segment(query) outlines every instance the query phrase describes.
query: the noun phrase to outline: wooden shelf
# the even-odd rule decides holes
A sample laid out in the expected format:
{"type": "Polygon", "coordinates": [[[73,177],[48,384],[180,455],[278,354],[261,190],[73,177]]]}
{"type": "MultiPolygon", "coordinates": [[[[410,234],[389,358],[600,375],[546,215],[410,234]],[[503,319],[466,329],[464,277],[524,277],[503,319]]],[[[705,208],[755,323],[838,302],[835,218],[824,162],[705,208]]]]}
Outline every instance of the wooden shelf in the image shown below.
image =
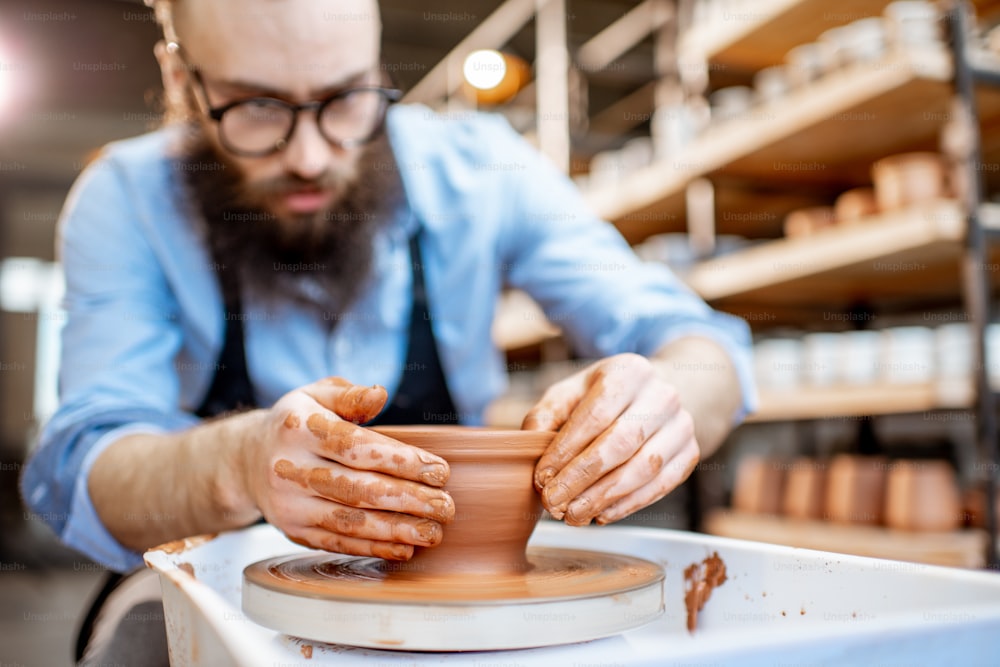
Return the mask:
{"type": "MultiPolygon", "coordinates": [[[[881,15],[891,0],[843,0],[833,3],[828,0],[753,0],[734,5],[718,16],[716,20],[692,26],[680,40],[679,51],[684,57],[705,60],[724,67],[745,70],[754,70],[783,63],[787,51],[795,46],[814,41],[825,31],[863,18],[881,15]]],[[[980,16],[987,17],[997,13],[997,0],[974,0],[973,4],[980,16]]]]}
{"type": "MultiPolygon", "coordinates": [[[[755,423],[915,413],[955,409],[968,409],[973,405],[974,395],[971,381],[949,381],[907,385],[903,384],[878,384],[867,386],[805,387],[787,391],[761,391],[759,410],[747,418],[746,423],[755,423]]],[[[487,422],[491,427],[519,428],[524,417],[538,398],[506,396],[494,402],[487,412],[487,422]]]]}
{"type": "MultiPolygon", "coordinates": [[[[957,202],[943,200],[914,209],[878,217],[856,225],[833,228],[807,238],[775,240],[697,265],[685,279],[701,297],[724,309],[754,313],[761,308],[772,314],[780,309],[807,308],[806,312],[820,303],[828,309],[846,308],[862,300],[868,302],[953,297],[958,287],[958,264],[965,230],[965,218],[957,202]]],[[[559,329],[548,322],[540,308],[523,292],[509,292],[501,301],[492,333],[500,349],[513,349],[542,342],[559,335],[559,329]]]]}
{"type": "Polygon", "coordinates": [[[803,548],[929,564],[969,568],[981,568],[986,566],[985,556],[988,539],[985,531],[973,529],[939,533],[914,533],[869,526],[836,524],[831,522],[798,520],[775,516],[753,515],[725,510],[715,510],[705,517],[703,529],[709,534],[803,548]]]}
{"type": "Polygon", "coordinates": [[[974,394],[971,382],[942,382],[938,383],[904,384],[878,384],[866,386],[805,387],[786,391],[761,391],[759,410],[747,418],[748,423],[834,418],[927,412],[937,410],[970,408],[973,404],[974,394]]]}
{"type": "Polygon", "coordinates": [[[940,267],[953,272],[961,251],[966,224],[961,207],[955,202],[942,200],[914,209],[883,215],[855,225],[835,227],[805,238],[775,240],[699,264],[687,276],[688,284],[706,300],[717,302],[738,297],[740,301],[785,306],[822,303],[828,307],[848,306],[861,300],[922,295],[927,296],[940,286],[940,267]]]}
{"type": "MultiPolygon", "coordinates": [[[[663,211],[683,210],[683,191],[693,179],[720,174],[738,176],[777,185],[794,186],[850,187],[869,182],[871,160],[896,152],[933,147],[948,116],[951,66],[950,54],[942,50],[919,54],[895,53],[876,63],[858,64],[838,71],[771,104],[755,107],[744,116],[712,127],[677,155],[637,170],[612,187],[587,189],[584,196],[598,215],[618,223],[626,237],[640,235],[638,227],[662,222],[663,211]]],[[[985,108],[979,109],[984,118],[1000,116],[1000,93],[983,94],[985,108]]],[[[647,235],[660,229],[646,229],[647,235]]]]}
{"type": "Polygon", "coordinates": [[[680,41],[680,52],[686,57],[703,59],[728,67],[751,70],[782,63],[787,52],[792,47],[816,40],[824,31],[870,16],[879,16],[890,0],[840,0],[834,4],[827,0],[756,0],[732,5],[714,20],[691,27],[680,41]]]}

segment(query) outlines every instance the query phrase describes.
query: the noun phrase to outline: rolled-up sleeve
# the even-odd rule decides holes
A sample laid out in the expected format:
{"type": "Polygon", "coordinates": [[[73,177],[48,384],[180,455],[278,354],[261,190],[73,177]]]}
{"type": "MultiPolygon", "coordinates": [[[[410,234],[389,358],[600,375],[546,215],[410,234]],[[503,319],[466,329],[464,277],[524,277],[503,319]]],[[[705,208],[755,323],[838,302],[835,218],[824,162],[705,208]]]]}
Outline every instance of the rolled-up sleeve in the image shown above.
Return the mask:
{"type": "Polygon", "coordinates": [[[540,304],[549,319],[561,328],[579,355],[596,358],[628,352],[649,356],[673,340],[688,336],[706,337],[720,345],[731,359],[739,379],[744,404],[735,418],[738,422],[756,408],[757,397],[752,371],[751,335],[744,320],[712,309],[665,265],[642,262],[614,226],[596,217],[571,181],[501,121],[496,131],[510,134],[497,144],[502,154],[495,159],[519,167],[510,170],[511,188],[519,193],[501,243],[507,283],[528,293],[540,304]]]}
{"type": "Polygon", "coordinates": [[[58,253],[66,278],[65,308],[68,315],[63,332],[59,381],[60,407],[42,430],[38,446],[27,463],[21,482],[23,499],[34,515],[49,525],[67,545],[114,570],[124,570],[139,564],[139,556],[118,544],[104,528],[90,500],[87,483],[88,472],[102,450],[128,433],[176,431],[197,423],[196,417],[178,410],[179,381],[173,364],[182,343],[175,300],[141,228],[148,222],[132,203],[128,183],[112,156],[106,155],[87,168],[69,194],[59,225],[58,253]]]}

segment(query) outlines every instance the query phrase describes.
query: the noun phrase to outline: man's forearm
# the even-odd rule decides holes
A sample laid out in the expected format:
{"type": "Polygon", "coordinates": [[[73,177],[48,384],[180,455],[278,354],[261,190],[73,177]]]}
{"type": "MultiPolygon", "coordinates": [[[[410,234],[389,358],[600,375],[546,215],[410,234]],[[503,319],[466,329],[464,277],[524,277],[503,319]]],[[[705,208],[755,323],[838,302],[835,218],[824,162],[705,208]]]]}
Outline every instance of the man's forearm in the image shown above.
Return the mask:
{"type": "Polygon", "coordinates": [[[114,538],[126,547],[140,551],[174,539],[244,526],[256,520],[261,515],[246,492],[241,453],[249,438],[256,435],[263,412],[258,410],[206,423],[179,433],[129,435],[113,443],[96,460],[90,472],[88,486],[93,504],[104,525],[114,538]]]}
{"type": "Polygon", "coordinates": [[[697,337],[686,337],[674,341],[661,348],[652,358],[661,376],[678,390],[682,406],[694,417],[695,435],[701,451],[702,458],[706,458],[716,451],[732,428],[733,419],[742,402],[742,394],[737,374],[730,358],[722,347],[709,339],[697,337]]]}

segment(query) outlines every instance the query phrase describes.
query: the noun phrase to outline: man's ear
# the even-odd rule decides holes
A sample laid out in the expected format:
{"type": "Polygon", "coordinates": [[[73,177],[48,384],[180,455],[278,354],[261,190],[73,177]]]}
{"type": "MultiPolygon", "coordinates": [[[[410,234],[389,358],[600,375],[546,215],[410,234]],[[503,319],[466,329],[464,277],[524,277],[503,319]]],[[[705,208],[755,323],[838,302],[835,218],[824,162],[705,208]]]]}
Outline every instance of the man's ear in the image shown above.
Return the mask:
{"type": "Polygon", "coordinates": [[[170,52],[164,40],[159,40],[154,47],[154,54],[160,67],[163,86],[165,91],[166,99],[170,101],[172,107],[178,108],[177,102],[184,100],[185,94],[186,73],[183,65],[177,55],[170,52]]]}

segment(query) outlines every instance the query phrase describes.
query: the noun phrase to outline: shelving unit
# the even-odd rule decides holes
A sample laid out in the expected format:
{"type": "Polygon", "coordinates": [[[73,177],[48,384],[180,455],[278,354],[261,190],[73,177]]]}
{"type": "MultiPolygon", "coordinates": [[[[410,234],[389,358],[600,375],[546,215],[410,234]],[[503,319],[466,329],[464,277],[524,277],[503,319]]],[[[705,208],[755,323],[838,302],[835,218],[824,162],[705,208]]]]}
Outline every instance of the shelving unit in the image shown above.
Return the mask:
{"type": "MultiPolygon", "coordinates": [[[[966,167],[961,201],[940,201],[854,225],[826,230],[810,238],[778,240],[700,264],[687,278],[694,289],[717,307],[736,312],[767,308],[789,313],[819,302],[826,308],[876,307],[912,308],[941,301],[964,301],[973,326],[977,371],[966,381],[944,387],[936,385],[806,388],[793,392],[766,392],[752,422],[891,414],[954,408],[975,410],[978,456],[995,464],[998,457],[994,396],[986,374],[984,335],[989,316],[989,295],[996,280],[985,267],[997,256],[986,244],[986,232],[979,222],[982,200],[980,125],[996,125],[1000,96],[987,85],[1000,79],[970,56],[968,7],[958,1],[947,5],[951,52],[892,53],[877,64],[843,69],[788,97],[769,111],[713,129],[691,146],[690,153],[704,156],[697,176],[728,175],[783,181],[794,188],[825,181],[845,188],[867,182],[867,167],[873,160],[895,152],[933,148],[946,127],[967,139],[947,146],[953,160],[966,167]],[[848,119],[862,119],[848,141],[843,126],[848,119]],[[778,169],[777,165],[804,165],[800,170],[778,169]]],[[[925,545],[890,531],[792,523],[782,519],[716,513],[706,521],[705,528],[714,533],[829,549],[838,544],[852,552],[891,557],[928,548],[938,556],[941,549],[962,544],[995,565],[997,521],[990,511],[985,541],[970,535],[936,536],[925,545]]],[[[839,2],[835,11],[805,0],[798,2],[766,2],[756,7],[761,19],[736,29],[718,29],[715,39],[694,29],[688,37],[708,60],[758,67],[774,64],[776,52],[811,38],[819,11],[852,12],[839,2]]],[[[650,170],[639,190],[620,194],[593,192],[591,197],[612,218],[632,210],[665,210],[675,205],[687,184],[683,178],[666,179],[650,170]]],[[[996,480],[992,474],[979,480],[992,498],[996,480]]],[[[887,3],[864,3],[872,14],[887,3]]]]}
{"type": "Polygon", "coordinates": [[[849,307],[857,302],[905,304],[906,300],[954,299],[960,292],[958,273],[966,227],[965,215],[959,202],[942,200],[912,209],[872,217],[853,225],[832,227],[809,237],[775,240],[698,264],[687,277],[688,284],[705,299],[720,307],[737,311],[741,308],[803,309],[811,305],[828,310],[849,307]]]}
{"type": "MultiPolygon", "coordinates": [[[[944,50],[896,53],[872,64],[858,64],[833,73],[775,102],[753,108],[746,116],[714,126],[677,155],[631,173],[619,185],[588,189],[584,196],[599,215],[614,222],[629,240],[635,243],[654,233],[683,230],[685,187],[702,176],[751,178],[778,187],[821,185],[846,189],[868,182],[871,156],[933,146],[950,115],[952,66],[950,54],[944,50]],[[662,220],[674,221],[673,225],[663,225],[662,220]]],[[[980,101],[982,118],[1000,119],[1000,93],[986,91],[980,101]]],[[[780,217],[788,208],[776,210],[759,200],[759,210],[780,217]]],[[[726,214],[724,210],[717,216],[725,227],[726,214]]]]}
{"type": "MultiPolygon", "coordinates": [[[[681,37],[679,51],[682,57],[701,58],[726,67],[740,67],[754,70],[783,62],[784,54],[792,47],[815,40],[825,31],[863,17],[880,15],[891,0],[841,0],[833,4],[827,0],[757,0],[741,9],[735,8],[723,13],[721,23],[695,24],[681,37]]],[[[973,4],[978,12],[994,10],[999,3],[995,0],[974,0],[973,4]]]]}
{"type": "Polygon", "coordinates": [[[813,41],[826,30],[848,23],[860,17],[878,15],[891,0],[844,0],[834,3],[822,0],[760,0],[744,7],[723,11],[720,22],[707,22],[695,25],[682,37],[679,50],[682,57],[706,59],[723,66],[757,69],[781,63],[786,52],[796,45],[813,41]]]}
{"type": "Polygon", "coordinates": [[[762,173],[773,172],[777,179],[798,182],[829,179],[830,173],[825,169],[777,170],[769,162],[803,159],[815,161],[817,153],[812,150],[816,144],[832,147],[828,168],[832,168],[845,157],[854,158],[865,151],[862,146],[844,144],[845,128],[855,132],[874,126],[889,133],[868,131],[870,136],[879,135],[881,142],[897,145],[930,138],[942,123],[931,114],[927,122],[899,124],[890,121],[878,122],[878,111],[897,110],[900,104],[935,100],[935,111],[944,111],[947,98],[946,84],[951,72],[949,54],[941,50],[915,54],[894,54],[871,65],[859,64],[830,74],[770,104],[753,107],[743,117],[713,125],[691,145],[678,155],[630,175],[624,186],[588,192],[588,199],[602,216],[615,220],[625,214],[647,207],[676,193],[693,179],[736,164],[736,172],[751,170],[756,165],[765,165],[762,173]],[[857,112],[865,122],[857,124],[853,112],[857,112]]]}
{"type": "MultiPolygon", "coordinates": [[[[1000,216],[982,208],[980,181],[997,176],[977,169],[984,152],[993,159],[1000,151],[1000,88],[989,87],[989,59],[974,60],[972,78],[964,40],[953,40],[952,48],[891,49],[877,62],[858,63],[830,73],[772,103],[753,107],[738,118],[712,124],[684,149],[619,178],[616,183],[586,188],[584,194],[597,214],[614,222],[630,242],[638,243],[654,233],[685,232],[689,185],[706,178],[714,185],[715,231],[771,240],[699,264],[685,277],[690,286],[716,308],[747,316],[756,329],[818,320],[817,315],[862,307],[895,313],[930,306],[965,305],[976,335],[978,371],[967,379],[907,385],[804,387],[791,391],[763,391],[759,410],[747,420],[757,423],[961,410],[974,410],[979,431],[977,447],[982,460],[997,460],[993,394],[985,373],[983,337],[989,314],[989,292],[1000,280],[984,267],[1000,262],[1000,254],[985,245],[985,234],[1000,235],[1000,216]],[[964,155],[951,148],[953,159],[971,166],[965,177],[977,185],[963,199],[934,201],[912,209],[875,216],[857,224],[825,230],[807,238],[773,240],[782,216],[808,199],[830,202],[839,191],[870,184],[872,161],[894,153],[939,149],[944,132],[956,128],[956,100],[964,100],[976,126],[974,151],[964,155]],[[980,122],[995,139],[979,149],[980,122]],[[754,210],[755,216],[731,215],[754,210]]],[[[729,4],[732,20],[681,27],[677,54],[683,66],[696,70],[700,59],[705,71],[750,72],[782,62],[788,49],[813,40],[830,28],[881,13],[890,0],[850,0],[833,4],[821,0],[763,0],[729,4]]],[[[704,525],[710,532],[834,550],[852,545],[853,552],[975,567],[996,563],[996,517],[988,517],[988,531],[932,536],[903,535],[881,529],[788,523],[716,513],[704,525]]],[[[514,400],[497,407],[496,418],[516,426],[530,404],[514,400]]],[[[969,30],[954,11],[948,15],[948,31],[969,30]]],[[[996,12],[997,2],[978,0],[977,10],[996,12]]],[[[981,480],[992,494],[994,478],[981,480]]]]}
{"type": "MultiPolygon", "coordinates": [[[[736,118],[712,123],[687,146],[644,167],[584,186],[584,196],[598,215],[613,222],[629,241],[637,244],[653,234],[687,231],[692,183],[711,182],[715,233],[735,234],[762,241],[746,249],[704,261],[686,275],[688,284],[714,307],[746,317],[754,329],[821,322],[820,314],[859,310],[900,314],[930,307],[964,308],[974,333],[976,371],[969,378],[909,385],[802,387],[792,391],[763,391],[759,410],[747,420],[758,423],[835,418],[866,420],[870,416],[949,410],[972,411],[976,422],[981,471],[998,469],[996,402],[986,374],[984,339],[992,289],[1000,283],[999,254],[986,240],[1000,235],[1000,205],[984,205],[983,184],[1000,187],[1000,85],[1000,58],[977,53],[968,43],[970,19],[962,0],[941,0],[949,43],[908,49],[894,44],[879,60],[842,67],[768,104],[754,106],[736,118]],[[843,190],[871,184],[871,163],[892,153],[945,150],[956,164],[965,164],[965,187],[955,196],[796,239],[778,238],[783,215],[795,208],[829,202],[843,190]],[[956,134],[967,139],[964,148],[954,141],[956,134]]],[[[891,0],[761,0],[726,3],[718,21],[684,25],[693,0],[677,0],[673,14],[676,38],[665,38],[662,26],[655,26],[657,47],[674,43],[677,81],[673,89],[649,82],[641,104],[667,104],[665,93],[705,94],[712,79],[748,81],[756,70],[783,63],[788,49],[815,40],[827,30],[865,17],[880,16],[891,0]]],[[[505,300],[493,334],[507,348],[536,344],[559,334],[530,300],[515,294],[505,300]]],[[[835,546],[814,536],[849,539],[848,533],[824,524],[785,534],[778,528],[739,521],[737,527],[719,520],[736,536],[760,539],[766,533],[783,542],[823,548],[835,546]]],[[[988,512],[986,533],[954,535],[955,563],[997,565],[997,519],[988,512]],[[968,559],[970,550],[983,558],[968,559]]],[[[939,549],[887,530],[861,536],[879,547],[871,555],[905,554],[908,550],[939,549]]],[[[516,427],[533,400],[513,397],[494,406],[490,422],[516,427]]],[[[980,16],[1000,15],[998,0],[972,1],[980,16]]],[[[995,491],[996,475],[982,473],[981,482],[989,495],[995,491]]],[[[629,31],[628,41],[644,40],[653,29],[629,31]]],[[[947,550],[950,536],[931,539],[947,550]]],[[[615,53],[624,53],[630,45],[618,43],[615,53]]]]}

